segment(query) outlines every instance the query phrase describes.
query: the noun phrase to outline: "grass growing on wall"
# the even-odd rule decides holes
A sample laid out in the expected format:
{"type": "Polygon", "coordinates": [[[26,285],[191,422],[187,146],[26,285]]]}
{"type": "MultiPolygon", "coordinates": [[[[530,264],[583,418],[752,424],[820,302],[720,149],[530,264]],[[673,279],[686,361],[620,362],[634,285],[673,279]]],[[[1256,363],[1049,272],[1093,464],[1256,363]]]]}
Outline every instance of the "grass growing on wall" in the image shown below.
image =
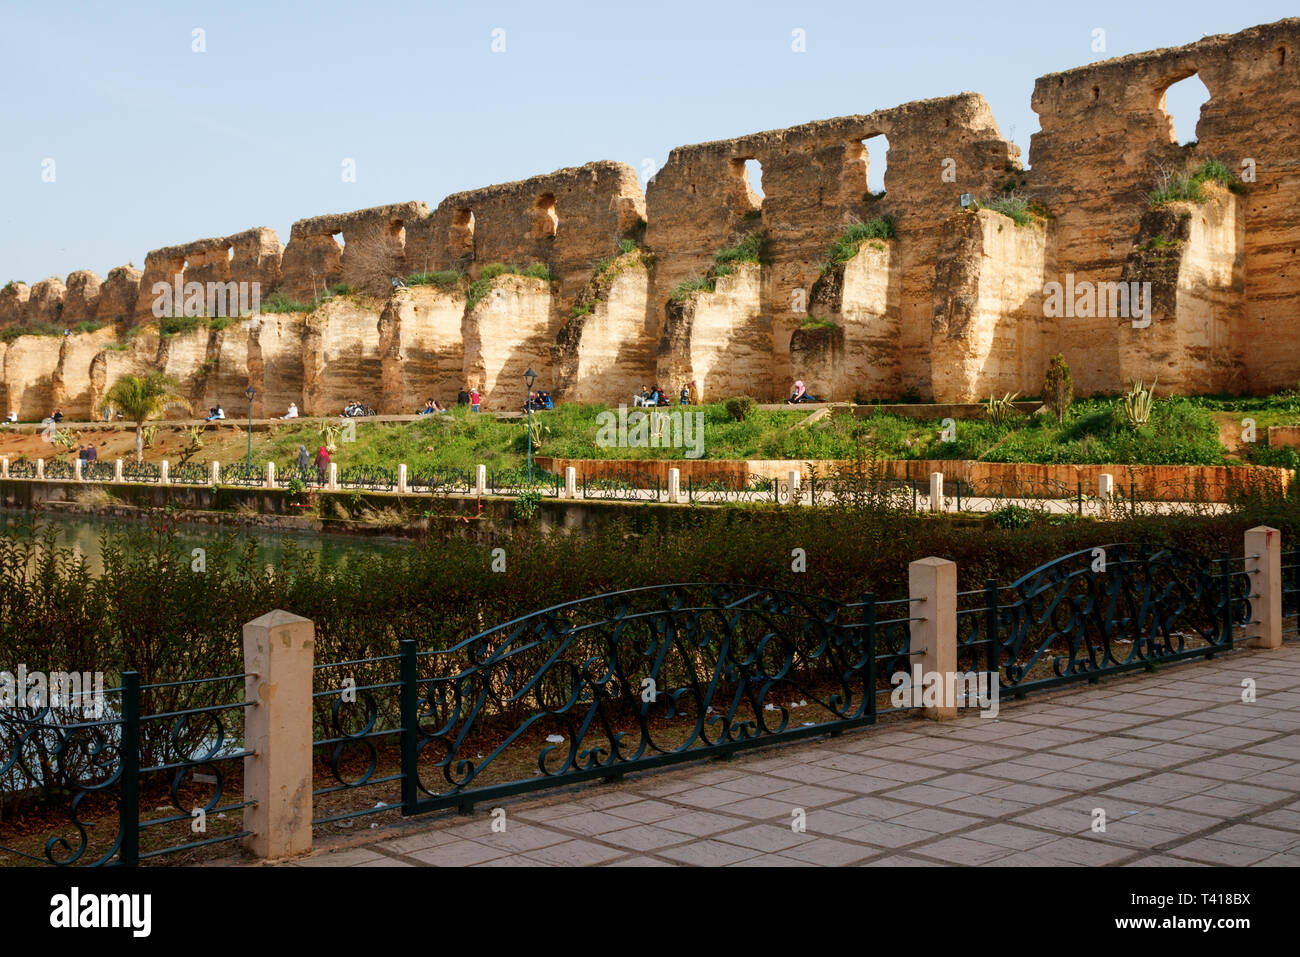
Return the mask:
{"type": "Polygon", "coordinates": [[[864,242],[875,240],[891,240],[897,237],[896,221],[891,217],[877,217],[867,222],[857,222],[850,224],[831,246],[826,260],[821,267],[822,274],[826,274],[855,256],[864,242]]]}

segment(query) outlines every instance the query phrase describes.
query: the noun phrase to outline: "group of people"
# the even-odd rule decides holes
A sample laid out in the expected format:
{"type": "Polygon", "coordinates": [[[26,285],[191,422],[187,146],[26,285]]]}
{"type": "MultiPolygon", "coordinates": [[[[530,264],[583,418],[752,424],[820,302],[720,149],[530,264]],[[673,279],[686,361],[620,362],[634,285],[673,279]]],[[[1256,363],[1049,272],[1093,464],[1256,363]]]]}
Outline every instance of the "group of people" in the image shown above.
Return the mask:
{"type": "Polygon", "coordinates": [[[315,467],[319,484],[324,484],[329,470],[330,456],[327,446],[321,445],[314,457],[310,456],[305,445],[299,445],[296,464],[301,473],[306,473],[309,468],[315,467]]]}
{"type": "Polygon", "coordinates": [[[83,447],[79,447],[78,454],[78,458],[84,461],[97,461],[97,450],[93,444],[88,444],[83,447]]]}
{"type": "MultiPolygon", "coordinates": [[[[667,392],[656,384],[651,390],[643,385],[641,391],[633,396],[634,406],[647,407],[662,407],[671,406],[672,402],[667,392]]],[[[687,385],[683,385],[679,391],[678,404],[684,406],[700,404],[700,395],[697,382],[693,380],[687,385]]]]}
{"type": "Polygon", "coordinates": [[[224,410],[220,404],[219,404],[209,409],[209,413],[206,417],[204,421],[222,420],[226,418],[224,410]]]}
{"type": "Polygon", "coordinates": [[[369,416],[375,414],[373,410],[357,401],[353,400],[348,402],[341,414],[345,417],[369,416]]]}
{"type": "Polygon", "coordinates": [[[447,409],[431,397],[426,400],[425,407],[419,411],[419,415],[439,414],[447,412],[447,409]]]}
{"type": "Polygon", "coordinates": [[[468,405],[472,413],[480,413],[481,395],[476,387],[465,386],[458,392],[458,405],[463,406],[468,405]]]}
{"type": "Polygon", "coordinates": [[[524,412],[550,410],[554,408],[554,402],[549,392],[543,391],[538,391],[534,392],[530,392],[528,399],[523,408],[524,412]]]}

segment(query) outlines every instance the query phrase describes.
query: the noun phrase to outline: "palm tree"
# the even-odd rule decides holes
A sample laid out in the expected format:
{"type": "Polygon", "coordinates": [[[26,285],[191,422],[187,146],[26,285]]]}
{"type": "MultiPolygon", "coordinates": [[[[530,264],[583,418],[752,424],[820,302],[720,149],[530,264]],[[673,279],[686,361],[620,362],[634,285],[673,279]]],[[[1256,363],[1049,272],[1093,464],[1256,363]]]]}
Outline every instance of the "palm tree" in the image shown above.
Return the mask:
{"type": "Polygon", "coordinates": [[[178,392],[179,385],[174,379],[159,371],[142,376],[127,374],[115,381],[102,398],[100,405],[101,411],[108,408],[117,409],[126,419],[136,422],[136,459],[139,464],[143,458],[143,428],[146,421],[158,417],[170,406],[186,402],[178,392]]]}

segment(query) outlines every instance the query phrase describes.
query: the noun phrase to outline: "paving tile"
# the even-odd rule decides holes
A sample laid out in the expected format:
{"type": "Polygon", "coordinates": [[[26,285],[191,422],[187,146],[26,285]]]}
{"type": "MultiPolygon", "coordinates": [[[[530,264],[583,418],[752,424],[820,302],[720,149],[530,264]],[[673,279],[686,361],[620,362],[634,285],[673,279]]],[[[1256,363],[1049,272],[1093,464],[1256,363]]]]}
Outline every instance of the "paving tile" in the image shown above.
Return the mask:
{"type": "Polygon", "coordinates": [[[661,851],[660,856],[696,866],[723,866],[763,855],[762,851],[714,840],[704,840],[661,851]]]}
{"type": "Polygon", "coordinates": [[[876,849],[823,837],[818,837],[811,841],[799,844],[782,851],[783,856],[822,866],[849,866],[879,853],[876,849]]]}
{"type": "Polygon", "coordinates": [[[528,852],[525,856],[535,861],[560,866],[585,866],[603,863],[626,854],[625,850],[609,847],[591,842],[575,839],[528,852]]]}
{"type": "Polygon", "coordinates": [[[1247,866],[1274,856],[1276,851],[1220,841],[1209,838],[1200,838],[1167,850],[1166,853],[1172,856],[1197,860],[1216,865],[1239,866],[1247,866]]]}
{"type": "Polygon", "coordinates": [[[976,841],[963,837],[949,837],[912,849],[912,853],[935,858],[954,864],[978,865],[993,862],[1011,853],[1010,849],[976,841]]]}

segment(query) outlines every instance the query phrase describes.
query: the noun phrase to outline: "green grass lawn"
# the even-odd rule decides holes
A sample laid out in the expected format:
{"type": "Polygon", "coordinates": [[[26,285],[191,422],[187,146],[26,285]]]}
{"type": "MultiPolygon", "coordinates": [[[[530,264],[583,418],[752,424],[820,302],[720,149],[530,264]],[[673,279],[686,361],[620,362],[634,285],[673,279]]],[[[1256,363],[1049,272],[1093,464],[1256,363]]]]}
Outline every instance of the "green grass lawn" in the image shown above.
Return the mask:
{"type": "MultiPolygon", "coordinates": [[[[897,459],[958,459],[1049,464],[1163,464],[1216,465],[1236,462],[1220,442],[1216,417],[1228,414],[1254,417],[1261,435],[1259,450],[1251,449],[1251,460],[1261,461],[1275,451],[1271,464],[1294,465],[1295,451],[1263,449],[1266,425],[1300,423],[1300,396],[1285,395],[1266,398],[1158,398],[1149,424],[1134,430],[1117,411],[1114,398],[1076,401],[1062,426],[1050,415],[1025,416],[1001,427],[986,420],[957,420],[952,442],[942,439],[940,421],[881,415],[862,420],[846,414],[832,415],[801,429],[811,412],[803,409],[755,411],[743,422],[735,421],[720,403],[688,410],[703,413],[701,457],[708,459],[844,459],[873,442],[883,457],[897,459]]],[[[522,466],[527,448],[525,420],[501,420],[456,409],[412,423],[379,424],[356,419],[355,443],[340,442],[334,459],[342,466],[407,464],[413,469],[433,467],[467,469],[481,463],[493,469],[522,466]]],[[[562,405],[551,411],[533,414],[544,430],[534,454],[564,458],[641,459],[681,459],[689,457],[687,447],[603,447],[598,442],[604,405],[562,405]]],[[[299,443],[314,451],[322,441],[317,425],[283,427],[258,447],[258,458],[283,463],[293,460],[299,443]]]]}

